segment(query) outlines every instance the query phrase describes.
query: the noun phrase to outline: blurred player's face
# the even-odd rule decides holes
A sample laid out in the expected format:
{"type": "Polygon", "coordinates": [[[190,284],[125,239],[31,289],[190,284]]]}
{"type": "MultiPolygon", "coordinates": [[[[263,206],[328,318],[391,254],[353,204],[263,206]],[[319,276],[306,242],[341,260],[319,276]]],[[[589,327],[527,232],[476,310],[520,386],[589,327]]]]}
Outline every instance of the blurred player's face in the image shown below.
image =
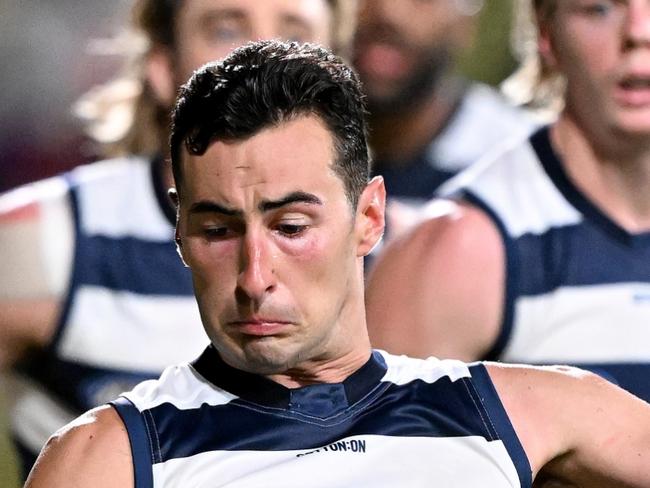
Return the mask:
{"type": "Polygon", "coordinates": [[[363,82],[372,112],[390,112],[417,103],[434,89],[436,81],[452,67],[453,57],[467,42],[471,24],[470,16],[458,6],[473,4],[473,0],[366,0],[361,2],[354,51],[354,64],[363,82]]]}
{"type": "Polygon", "coordinates": [[[154,89],[161,85],[165,88],[157,90],[160,100],[166,104],[171,104],[176,94],[176,87],[186,82],[194,71],[205,63],[225,57],[232,49],[253,40],[278,38],[284,40],[293,40],[303,42],[317,42],[326,46],[331,44],[332,11],[325,0],[184,0],[176,21],[175,37],[176,43],[173,53],[165,53],[163,72],[168,79],[166,83],[154,83],[154,89]]]}
{"type": "Polygon", "coordinates": [[[596,124],[611,131],[642,136],[646,138],[650,136],[650,0],[564,0],[557,3],[555,12],[542,27],[541,50],[549,63],[565,75],[568,83],[566,97],[567,110],[587,126],[596,124]]]}
{"type": "MultiPolygon", "coordinates": [[[[314,360],[332,360],[358,347],[359,323],[352,320],[353,311],[363,310],[363,284],[361,258],[371,247],[362,235],[368,220],[356,216],[346,195],[343,182],[332,168],[334,154],[332,137],[318,117],[306,116],[262,131],[246,140],[213,143],[203,156],[184,156],[178,232],[182,240],[183,257],[192,271],[195,291],[206,331],[225,360],[234,367],[261,374],[281,373],[314,360]]],[[[368,201],[371,184],[360,198],[359,209],[368,201]]]]}

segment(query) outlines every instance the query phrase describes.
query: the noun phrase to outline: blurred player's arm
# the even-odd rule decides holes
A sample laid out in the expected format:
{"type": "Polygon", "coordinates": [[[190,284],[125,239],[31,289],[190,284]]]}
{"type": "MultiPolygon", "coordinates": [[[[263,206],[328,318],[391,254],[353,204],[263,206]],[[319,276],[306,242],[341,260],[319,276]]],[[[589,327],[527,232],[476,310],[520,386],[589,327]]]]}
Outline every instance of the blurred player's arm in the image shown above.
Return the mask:
{"type": "Polygon", "coordinates": [[[500,332],[505,286],[505,255],[502,240],[495,226],[483,212],[473,207],[464,205],[450,205],[447,213],[423,222],[410,232],[390,242],[381,253],[369,274],[366,297],[369,329],[372,345],[390,352],[420,357],[434,356],[470,360],[482,358],[493,346],[500,332]]]}
{"type": "Polygon", "coordinates": [[[49,185],[47,197],[37,200],[34,196],[39,193],[35,188],[27,187],[0,196],[0,296],[0,370],[10,366],[22,357],[27,350],[46,346],[54,333],[70,274],[73,242],[73,227],[70,206],[64,192],[55,185],[49,185]]]}
{"type": "Polygon", "coordinates": [[[627,487],[650,487],[650,405],[595,374],[568,367],[540,367],[487,364],[489,373],[529,459],[533,472],[537,477],[535,486],[584,486],[592,488],[627,487]]]}
{"type": "Polygon", "coordinates": [[[112,407],[103,406],[85,414],[53,435],[43,449],[27,480],[25,488],[89,487],[98,488],[127,488],[135,486],[131,450],[127,433],[119,416],[112,407]]]}

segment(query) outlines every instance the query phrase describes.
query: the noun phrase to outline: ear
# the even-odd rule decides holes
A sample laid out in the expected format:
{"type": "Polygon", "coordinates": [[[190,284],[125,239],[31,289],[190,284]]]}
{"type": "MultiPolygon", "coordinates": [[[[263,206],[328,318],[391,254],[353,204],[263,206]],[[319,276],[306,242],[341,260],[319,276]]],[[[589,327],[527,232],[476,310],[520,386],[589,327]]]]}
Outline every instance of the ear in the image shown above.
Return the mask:
{"type": "Polygon", "coordinates": [[[146,78],[156,98],[160,104],[167,107],[171,107],[174,102],[176,94],[176,86],[174,74],[172,67],[172,55],[168,48],[162,47],[154,47],[148,55],[146,60],[145,69],[146,78]]]}
{"type": "Polygon", "coordinates": [[[360,196],[358,201],[355,228],[358,243],[357,246],[357,256],[367,256],[378,243],[383,235],[385,226],[385,207],[386,193],[383,178],[380,176],[375,176],[368,184],[360,196]]]}
{"type": "Polygon", "coordinates": [[[183,263],[185,267],[189,267],[185,259],[183,248],[183,244],[181,235],[179,221],[180,223],[180,212],[179,197],[176,189],[171,187],[168,191],[168,194],[174,205],[176,209],[176,223],[175,227],[174,240],[176,244],[176,248],[177,252],[183,263]]]}
{"type": "Polygon", "coordinates": [[[557,68],[557,61],[552,40],[551,25],[551,20],[547,17],[549,16],[537,11],[536,16],[538,31],[538,51],[542,61],[545,66],[554,70],[557,68]]]}

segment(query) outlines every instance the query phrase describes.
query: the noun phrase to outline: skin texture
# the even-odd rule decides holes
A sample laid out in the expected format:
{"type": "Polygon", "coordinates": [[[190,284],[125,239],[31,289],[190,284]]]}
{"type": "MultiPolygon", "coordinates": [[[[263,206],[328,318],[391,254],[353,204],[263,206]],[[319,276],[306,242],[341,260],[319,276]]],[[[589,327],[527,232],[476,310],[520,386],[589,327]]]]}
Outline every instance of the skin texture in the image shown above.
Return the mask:
{"type": "MultiPolygon", "coordinates": [[[[625,82],[635,78],[650,81],[650,4],[645,0],[616,1],[604,0],[567,0],[558,3],[554,13],[540,24],[540,51],[548,64],[563,73],[567,79],[566,108],[551,129],[551,140],[574,184],[607,215],[631,233],[650,231],[650,121],[650,89],[625,82]]],[[[367,305],[372,345],[394,352],[424,357],[434,355],[472,360],[481,358],[494,345],[503,319],[505,258],[503,242],[494,225],[482,210],[462,203],[454,210],[421,224],[405,238],[388,246],[369,276],[367,305]]]]}

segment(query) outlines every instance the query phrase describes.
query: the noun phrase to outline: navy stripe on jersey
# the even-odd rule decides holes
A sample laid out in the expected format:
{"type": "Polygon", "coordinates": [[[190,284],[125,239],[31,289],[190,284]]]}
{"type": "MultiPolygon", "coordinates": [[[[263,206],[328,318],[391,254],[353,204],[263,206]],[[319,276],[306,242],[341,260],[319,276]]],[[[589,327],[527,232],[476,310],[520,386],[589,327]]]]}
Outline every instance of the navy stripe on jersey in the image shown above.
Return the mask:
{"type": "Polygon", "coordinates": [[[435,163],[429,159],[428,151],[413,159],[408,165],[401,164],[396,165],[391,162],[374,161],[373,170],[373,175],[381,175],[384,179],[387,194],[391,197],[399,197],[407,199],[426,200],[432,198],[437,188],[457,173],[436,168],[435,163]]]}
{"type": "Polygon", "coordinates": [[[18,370],[34,380],[41,385],[64,406],[74,412],[80,413],[105,403],[114,398],[122,392],[131,390],[134,386],[143,381],[149,379],[157,378],[161,374],[157,371],[146,372],[142,371],[126,371],[96,367],[63,360],[47,351],[43,353],[35,353],[28,362],[19,364],[18,370]]]}
{"type": "MultiPolygon", "coordinates": [[[[75,293],[75,283],[78,279],[77,277],[83,267],[78,255],[80,245],[77,238],[81,235],[79,203],[76,193],[70,190],[68,190],[68,197],[72,214],[75,237],[74,239],[73,258],[71,265],[71,273],[58,321],[53,337],[48,347],[48,353],[53,354],[61,339],[65,325],[68,321],[75,293]]],[[[70,189],[74,183],[72,175],[67,173],[63,176],[70,189]]]]}
{"type": "Polygon", "coordinates": [[[510,421],[494,386],[484,365],[477,364],[469,367],[472,377],[471,385],[475,388],[477,395],[476,400],[481,402],[490,416],[490,420],[496,432],[496,437],[502,440],[517,470],[520,481],[521,487],[527,487],[532,485],[532,468],[518,437],[510,421]]]}
{"type": "Polygon", "coordinates": [[[13,435],[11,438],[16,455],[18,471],[18,474],[21,480],[26,480],[38,457],[38,453],[35,453],[19,440],[17,436],[13,435]]]}
{"type": "Polygon", "coordinates": [[[182,265],[170,235],[169,242],[153,242],[131,237],[118,238],[103,236],[79,236],[80,241],[85,241],[82,247],[84,255],[80,258],[84,260],[85,265],[75,276],[77,280],[76,286],[83,285],[96,285],[116,291],[126,291],[144,295],[181,296],[193,296],[191,276],[188,268],[185,273],[177,271],[182,265]],[[118,259],[111,259],[112,255],[118,259]]]}
{"type": "Polygon", "coordinates": [[[525,234],[514,241],[519,263],[526,263],[525,269],[521,269],[518,288],[520,296],[534,296],[548,293],[560,287],[599,285],[650,281],[650,245],[645,247],[637,246],[630,247],[618,240],[613,240],[604,236],[601,228],[588,221],[584,221],[580,224],[551,229],[540,235],[525,234]]]}
{"type": "Polygon", "coordinates": [[[140,413],[130,401],[124,398],[120,398],[110,403],[118,413],[123,422],[128,428],[127,430],[132,454],[134,471],[135,486],[139,488],[153,488],[152,455],[150,447],[152,440],[140,413]]]}
{"type": "Polygon", "coordinates": [[[531,136],[530,141],[544,169],[557,188],[569,202],[592,222],[613,237],[628,246],[650,247],[650,232],[638,234],[631,234],[621,227],[607,216],[600,209],[587,199],[584,195],[574,184],[566,173],[558,156],[551,145],[549,128],[545,127],[531,136]]]}

